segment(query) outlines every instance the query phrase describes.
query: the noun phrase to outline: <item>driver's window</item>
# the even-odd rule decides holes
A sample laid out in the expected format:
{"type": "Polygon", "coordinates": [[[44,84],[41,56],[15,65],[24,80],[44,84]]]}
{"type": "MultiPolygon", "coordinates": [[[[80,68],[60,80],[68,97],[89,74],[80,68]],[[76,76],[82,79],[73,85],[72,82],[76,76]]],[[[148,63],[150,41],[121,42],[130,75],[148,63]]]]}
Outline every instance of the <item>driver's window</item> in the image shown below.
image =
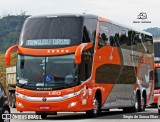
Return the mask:
{"type": "Polygon", "coordinates": [[[100,22],[100,30],[98,44],[98,48],[100,48],[104,46],[110,45],[109,36],[109,30],[107,26],[107,23],[105,22],[100,22]]]}

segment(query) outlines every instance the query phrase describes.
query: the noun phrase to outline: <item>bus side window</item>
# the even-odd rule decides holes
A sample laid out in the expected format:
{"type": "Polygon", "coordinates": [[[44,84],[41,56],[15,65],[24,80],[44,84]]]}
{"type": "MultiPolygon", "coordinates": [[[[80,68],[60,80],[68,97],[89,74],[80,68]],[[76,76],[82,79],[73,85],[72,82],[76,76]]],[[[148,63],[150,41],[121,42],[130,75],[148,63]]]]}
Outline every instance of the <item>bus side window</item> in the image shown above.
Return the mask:
{"type": "Polygon", "coordinates": [[[100,30],[98,44],[98,48],[100,48],[104,46],[110,45],[109,36],[108,35],[109,29],[108,31],[107,23],[105,22],[101,22],[100,25],[100,30]]]}
{"type": "Polygon", "coordinates": [[[100,48],[107,45],[106,43],[107,39],[105,33],[103,33],[99,35],[98,46],[98,48],[100,48]]]}
{"type": "Polygon", "coordinates": [[[86,26],[84,26],[83,31],[83,38],[82,42],[85,43],[91,42],[90,41],[89,34],[86,26]]]}
{"type": "Polygon", "coordinates": [[[84,21],[83,31],[83,35],[82,42],[85,43],[91,42],[95,42],[95,38],[97,25],[97,20],[95,19],[91,19],[85,18],[84,21]]]}

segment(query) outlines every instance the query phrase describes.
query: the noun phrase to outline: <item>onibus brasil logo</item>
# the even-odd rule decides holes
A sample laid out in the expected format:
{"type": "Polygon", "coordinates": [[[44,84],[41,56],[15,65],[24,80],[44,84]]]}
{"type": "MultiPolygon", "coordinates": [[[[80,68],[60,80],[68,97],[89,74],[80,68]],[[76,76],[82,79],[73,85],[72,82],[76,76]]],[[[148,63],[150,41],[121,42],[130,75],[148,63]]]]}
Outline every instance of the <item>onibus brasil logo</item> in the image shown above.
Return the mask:
{"type": "Polygon", "coordinates": [[[141,12],[138,16],[137,19],[143,19],[141,20],[147,19],[147,14],[145,12],[141,12]]]}
{"type": "Polygon", "coordinates": [[[135,23],[151,23],[151,21],[148,21],[148,17],[147,13],[143,12],[140,12],[137,16],[137,20],[132,22],[135,23]]]}

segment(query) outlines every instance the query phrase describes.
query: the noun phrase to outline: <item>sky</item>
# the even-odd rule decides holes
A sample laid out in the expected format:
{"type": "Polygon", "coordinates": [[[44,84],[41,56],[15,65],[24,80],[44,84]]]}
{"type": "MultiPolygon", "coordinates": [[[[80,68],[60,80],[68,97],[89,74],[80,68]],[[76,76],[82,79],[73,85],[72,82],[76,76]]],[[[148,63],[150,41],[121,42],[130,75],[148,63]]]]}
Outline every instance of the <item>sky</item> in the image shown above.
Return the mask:
{"type": "Polygon", "coordinates": [[[151,27],[160,27],[160,14],[159,16],[160,10],[160,0],[0,0],[0,17],[4,16],[8,14],[19,14],[22,12],[26,12],[27,15],[38,15],[47,14],[68,13],[76,13],[81,14],[85,12],[87,14],[92,14],[107,18],[108,19],[112,20],[119,23],[142,30],[151,27]],[[147,21],[151,21],[151,23],[133,23],[133,21],[139,21],[139,19],[137,19],[138,15],[142,12],[145,12],[147,15],[147,19],[144,20],[147,21]]]}

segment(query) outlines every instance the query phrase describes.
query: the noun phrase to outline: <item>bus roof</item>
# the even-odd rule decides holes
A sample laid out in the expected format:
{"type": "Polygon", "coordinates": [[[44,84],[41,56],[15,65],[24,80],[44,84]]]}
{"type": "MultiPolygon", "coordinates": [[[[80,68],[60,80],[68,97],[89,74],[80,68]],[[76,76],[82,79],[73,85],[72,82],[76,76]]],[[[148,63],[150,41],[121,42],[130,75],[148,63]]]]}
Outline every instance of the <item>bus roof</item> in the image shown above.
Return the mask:
{"type": "Polygon", "coordinates": [[[97,19],[98,17],[98,16],[90,14],[51,14],[47,15],[43,15],[31,16],[28,18],[48,18],[61,17],[81,17],[88,18],[97,19]]]}
{"type": "MultiPolygon", "coordinates": [[[[62,17],[80,17],[94,19],[98,19],[98,16],[91,14],[50,14],[48,15],[43,15],[31,16],[28,18],[47,18],[62,17]]],[[[146,34],[147,35],[152,36],[152,34],[148,32],[136,29],[132,27],[127,26],[119,23],[106,18],[104,19],[107,19],[107,22],[114,24],[118,26],[119,26],[129,29],[136,31],[140,33],[146,34]]]]}

